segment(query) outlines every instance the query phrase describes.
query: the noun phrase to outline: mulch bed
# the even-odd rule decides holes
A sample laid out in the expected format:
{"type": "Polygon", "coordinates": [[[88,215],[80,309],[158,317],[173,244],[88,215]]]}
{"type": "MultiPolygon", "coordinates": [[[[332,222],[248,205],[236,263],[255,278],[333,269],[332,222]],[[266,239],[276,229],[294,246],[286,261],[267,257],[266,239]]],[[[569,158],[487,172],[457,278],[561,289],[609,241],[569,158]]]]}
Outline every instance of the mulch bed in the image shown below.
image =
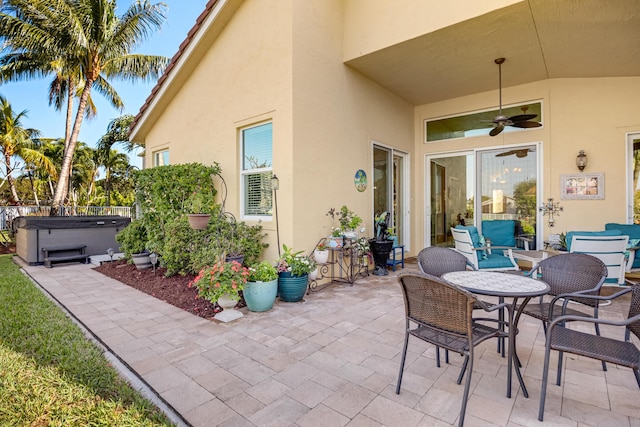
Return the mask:
{"type": "Polygon", "coordinates": [[[165,277],[166,269],[157,267],[154,274],[153,269],[138,270],[133,264],[128,264],[123,260],[106,262],[94,269],[99,272],[156,298],[160,299],[181,309],[198,316],[209,319],[222,309],[204,299],[197,298],[197,289],[188,287],[189,282],[195,277],[191,275],[186,276],[176,275],[169,277],[165,277]]]}

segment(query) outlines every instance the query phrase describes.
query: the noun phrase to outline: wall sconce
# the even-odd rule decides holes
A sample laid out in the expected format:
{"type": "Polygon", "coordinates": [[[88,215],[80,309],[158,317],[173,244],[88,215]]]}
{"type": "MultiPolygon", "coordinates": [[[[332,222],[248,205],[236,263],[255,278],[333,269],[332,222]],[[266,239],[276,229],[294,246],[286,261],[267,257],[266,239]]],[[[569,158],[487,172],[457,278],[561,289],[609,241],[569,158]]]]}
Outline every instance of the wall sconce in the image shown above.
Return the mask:
{"type": "Polygon", "coordinates": [[[279,190],[279,180],[277,175],[273,174],[271,180],[271,189],[273,190],[274,204],[274,211],[276,223],[276,231],[277,237],[278,253],[280,257],[281,253],[279,235],[279,229],[277,209],[277,190],[279,190]]]}
{"type": "Polygon", "coordinates": [[[552,228],[555,224],[555,220],[554,216],[559,216],[559,212],[563,212],[563,207],[559,206],[559,202],[553,202],[553,198],[549,198],[546,203],[543,203],[539,209],[543,216],[548,214],[548,226],[552,228]]]}
{"type": "Polygon", "coordinates": [[[579,153],[576,158],[576,164],[581,173],[586,167],[588,162],[588,160],[587,156],[584,150],[580,150],[579,153]]]}

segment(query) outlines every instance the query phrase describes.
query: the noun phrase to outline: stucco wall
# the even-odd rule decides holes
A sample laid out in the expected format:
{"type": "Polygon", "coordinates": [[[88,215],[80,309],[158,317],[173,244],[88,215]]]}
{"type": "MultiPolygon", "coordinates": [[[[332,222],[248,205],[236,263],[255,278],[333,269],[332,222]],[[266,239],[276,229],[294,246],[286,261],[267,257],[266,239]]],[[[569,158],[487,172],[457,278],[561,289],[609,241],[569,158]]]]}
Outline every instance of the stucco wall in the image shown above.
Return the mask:
{"type": "Polygon", "coordinates": [[[367,236],[373,236],[373,194],[372,141],[409,153],[413,153],[413,107],[378,85],[365,78],[342,63],[342,0],[294,1],[293,80],[293,177],[291,199],[285,202],[292,218],[281,218],[290,224],[295,232],[294,244],[302,249],[311,249],[318,239],[329,234],[332,223],[326,213],[332,207],[338,209],[344,204],[364,218],[367,236]],[[358,169],[366,170],[369,184],[364,192],[357,192],[353,178],[358,169]]]}
{"type": "MultiPolygon", "coordinates": [[[[146,137],[147,164],[151,166],[152,152],[169,147],[171,164],[198,162],[206,164],[221,163],[222,173],[229,190],[225,208],[239,217],[239,157],[238,128],[273,119],[274,159],[291,149],[291,25],[288,21],[291,14],[289,1],[271,2],[244,2],[201,60],[191,75],[180,76],[184,83],[181,89],[171,101],[146,137]]],[[[275,240],[275,221],[263,221],[264,231],[273,237],[271,244],[277,255],[275,240]]]]}
{"type": "Polygon", "coordinates": [[[640,131],[640,117],[634,107],[640,94],[640,77],[618,78],[564,79],[549,80],[503,89],[503,104],[541,99],[543,103],[544,127],[515,133],[503,133],[495,137],[484,136],[424,144],[424,119],[445,116],[494,107],[497,99],[497,92],[493,91],[416,107],[415,135],[416,149],[416,217],[418,221],[415,235],[425,246],[425,202],[424,196],[425,173],[425,155],[430,154],[477,148],[491,148],[515,144],[542,142],[543,158],[541,183],[544,198],[553,197],[565,209],[556,220],[556,226],[551,230],[545,223],[544,235],[575,230],[602,230],[606,222],[626,222],[627,196],[626,132],[640,131]],[[589,160],[585,173],[605,172],[605,200],[560,200],[560,174],[579,173],[574,161],[579,150],[586,150],[589,160]]]}

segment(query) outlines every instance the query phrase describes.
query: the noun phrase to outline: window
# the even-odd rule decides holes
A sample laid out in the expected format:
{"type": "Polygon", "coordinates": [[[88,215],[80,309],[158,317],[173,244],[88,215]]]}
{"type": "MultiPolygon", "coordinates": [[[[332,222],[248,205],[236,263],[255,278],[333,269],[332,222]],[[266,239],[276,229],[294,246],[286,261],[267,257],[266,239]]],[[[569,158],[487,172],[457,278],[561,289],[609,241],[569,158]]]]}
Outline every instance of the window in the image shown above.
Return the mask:
{"type": "Polygon", "coordinates": [[[272,192],[271,188],[272,166],[272,122],[241,129],[241,151],[242,159],[241,164],[242,198],[242,217],[261,216],[272,216],[272,192]]]}
{"type": "Polygon", "coordinates": [[[158,151],[153,153],[153,166],[162,166],[169,165],[169,149],[158,151]]]}
{"type": "MultiPolygon", "coordinates": [[[[493,125],[492,120],[499,114],[499,110],[492,110],[490,111],[478,112],[462,115],[425,121],[425,132],[426,142],[432,142],[450,139],[482,135],[487,136],[493,125]]],[[[503,106],[502,114],[508,117],[524,114],[537,114],[535,121],[542,121],[541,111],[542,107],[541,101],[527,104],[511,106],[503,106]]],[[[520,131],[521,129],[511,126],[507,126],[503,132],[511,132],[520,131]]]]}

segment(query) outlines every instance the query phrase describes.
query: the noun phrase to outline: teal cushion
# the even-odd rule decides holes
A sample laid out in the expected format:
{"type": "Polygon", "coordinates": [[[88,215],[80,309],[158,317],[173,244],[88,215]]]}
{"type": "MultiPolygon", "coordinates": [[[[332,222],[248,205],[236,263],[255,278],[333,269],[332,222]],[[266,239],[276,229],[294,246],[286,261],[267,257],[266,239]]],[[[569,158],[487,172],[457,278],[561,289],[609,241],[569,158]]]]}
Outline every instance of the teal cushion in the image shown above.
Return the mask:
{"type": "Polygon", "coordinates": [[[479,269],[496,268],[505,268],[514,267],[509,258],[505,256],[496,253],[488,254],[487,259],[479,260],[478,267],[479,269]]]}
{"type": "MultiPolygon", "coordinates": [[[[470,226],[456,225],[455,229],[464,229],[468,231],[473,244],[474,248],[484,247],[486,243],[484,237],[480,234],[475,226],[470,226]]],[[[478,260],[486,259],[485,251],[476,251],[478,255],[478,260]]]]}
{"type": "Polygon", "coordinates": [[[503,246],[514,247],[516,246],[515,231],[516,220],[487,220],[482,222],[482,232],[486,239],[490,241],[492,246],[503,246]]]}
{"type": "Polygon", "coordinates": [[[628,235],[630,239],[640,239],[640,224],[628,224],[606,223],[605,226],[605,230],[620,230],[623,235],[628,235]]]}
{"type": "MultiPolygon", "coordinates": [[[[605,226],[605,230],[619,230],[625,235],[629,235],[629,247],[639,246],[640,242],[640,233],[640,224],[632,224],[610,223],[606,223],[605,226]],[[637,244],[633,244],[634,241],[637,244]]],[[[633,261],[632,268],[640,268],[640,251],[638,251],[633,261]]]]}
{"type": "Polygon", "coordinates": [[[612,229],[613,230],[597,231],[571,231],[566,234],[566,239],[567,251],[571,252],[570,251],[571,247],[571,243],[573,236],[577,235],[580,236],[616,236],[624,234],[620,230],[612,229]]]}

